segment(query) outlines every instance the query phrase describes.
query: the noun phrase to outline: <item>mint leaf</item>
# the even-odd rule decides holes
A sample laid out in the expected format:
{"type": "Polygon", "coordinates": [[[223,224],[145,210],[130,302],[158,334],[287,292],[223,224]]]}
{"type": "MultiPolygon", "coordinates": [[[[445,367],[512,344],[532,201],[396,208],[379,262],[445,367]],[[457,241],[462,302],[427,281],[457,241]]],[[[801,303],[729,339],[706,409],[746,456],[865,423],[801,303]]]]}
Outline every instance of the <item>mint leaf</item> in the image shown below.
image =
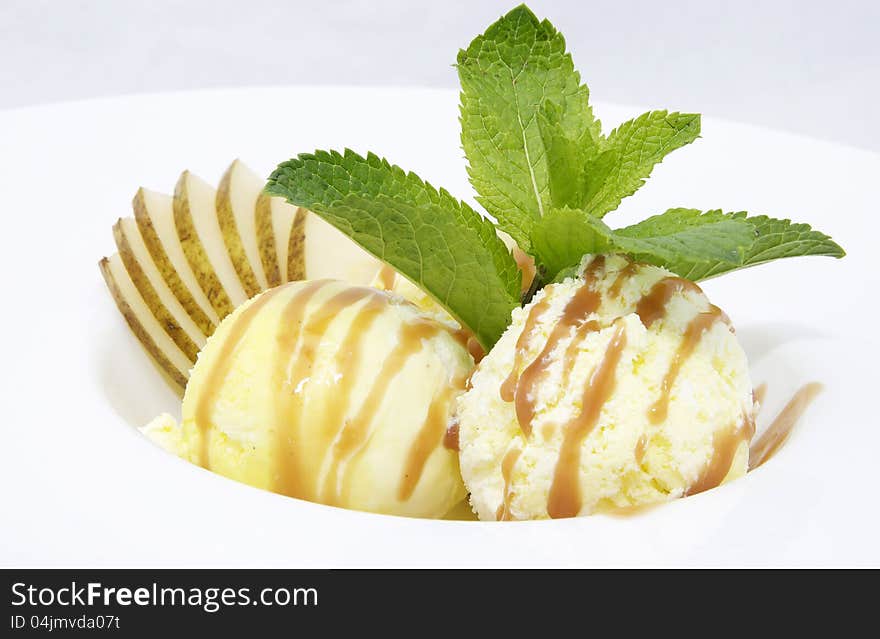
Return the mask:
{"type": "Polygon", "coordinates": [[[599,153],[599,145],[588,130],[583,131],[579,139],[571,139],[563,127],[561,109],[553,102],[547,99],[537,114],[540,133],[545,149],[549,174],[549,185],[550,199],[555,207],[569,207],[576,208],[582,206],[586,197],[586,171],[588,163],[599,153]]]}
{"type": "Polygon", "coordinates": [[[541,256],[541,263],[545,271],[544,276],[545,281],[555,281],[560,272],[578,265],[585,254],[613,252],[616,248],[613,237],[615,233],[601,220],[587,216],[582,211],[567,208],[549,210],[545,215],[532,229],[531,242],[535,252],[541,256]]]}
{"type": "Polygon", "coordinates": [[[674,208],[662,214],[653,216],[633,225],[615,231],[615,243],[620,249],[632,254],[638,259],[663,265],[674,263],[678,260],[701,262],[723,263],[738,266],[742,263],[744,250],[752,245],[756,237],[755,229],[749,222],[718,210],[714,210],[703,213],[696,209],[674,208]]]}
{"type": "Polygon", "coordinates": [[[569,140],[601,139],[600,125],[589,106],[589,92],[574,67],[563,37],[548,21],[539,21],[527,7],[519,6],[501,18],[457,55],[457,68],[462,88],[460,111],[462,144],[469,163],[468,170],[471,182],[478,194],[477,199],[498,222],[499,227],[509,233],[524,251],[530,252],[530,229],[550,206],[550,169],[537,118],[538,109],[546,99],[551,99],[558,109],[557,123],[560,132],[569,140]]]}
{"type": "Polygon", "coordinates": [[[363,157],[346,148],[344,153],[321,151],[302,155],[281,164],[270,176],[266,189],[267,193],[284,197],[292,204],[308,208],[350,237],[367,251],[389,264],[428,293],[464,326],[470,329],[488,351],[508,325],[511,310],[519,303],[521,276],[516,264],[490,222],[442,189],[437,190],[412,173],[408,173],[373,154],[363,157]]]}
{"type": "Polygon", "coordinates": [[[603,150],[589,165],[586,170],[587,185],[585,199],[581,206],[586,212],[596,217],[601,217],[618,207],[622,199],[632,194],[641,187],[656,165],[670,152],[691,142],[700,135],[700,114],[669,113],[665,111],[652,111],[626,122],[612,132],[603,146],[603,150]]]}
{"type": "Polygon", "coordinates": [[[822,255],[840,258],[845,255],[843,249],[827,236],[804,225],[762,216],[748,217],[745,212],[727,213],[715,210],[703,213],[694,209],[676,208],[623,229],[613,230],[602,221],[578,210],[562,209],[550,211],[533,230],[532,243],[545,259],[546,281],[557,281],[572,274],[584,255],[590,253],[618,252],[628,254],[637,260],[663,267],[682,277],[696,281],[707,279],[730,271],[782,258],[812,255],[822,255]]]}
{"type": "Polygon", "coordinates": [[[673,209],[623,229],[613,230],[601,220],[578,210],[565,208],[551,210],[533,230],[532,244],[542,257],[547,281],[559,280],[560,274],[578,265],[585,254],[613,252],[626,253],[641,261],[668,268],[677,273],[676,267],[683,261],[692,267],[698,264],[727,265],[735,269],[742,263],[744,252],[756,239],[755,229],[749,222],[734,215],[715,211],[703,213],[694,209],[673,209]]]}
{"type": "Polygon", "coordinates": [[[729,214],[732,219],[747,221],[755,228],[756,237],[744,252],[742,262],[739,266],[721,262],[690,261],[683,258],[669,263],[667,267],[681,276],[695,281],[708,279],[733,270],[752,266],[783,258],[806,256],[826,256],[841,258],[845,256],[845,251],[827,235],[813,229],[806,223],[794,223],[786,219],[775,219],[763,215],[748,217],[745,211],[729,214]]]}

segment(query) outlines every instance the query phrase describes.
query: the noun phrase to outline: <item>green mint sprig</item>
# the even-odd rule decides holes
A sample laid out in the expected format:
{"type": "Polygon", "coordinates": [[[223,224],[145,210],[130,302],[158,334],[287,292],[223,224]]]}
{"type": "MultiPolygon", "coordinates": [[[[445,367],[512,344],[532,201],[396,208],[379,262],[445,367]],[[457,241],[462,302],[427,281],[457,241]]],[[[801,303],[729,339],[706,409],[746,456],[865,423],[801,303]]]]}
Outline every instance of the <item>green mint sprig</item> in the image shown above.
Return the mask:
{"type": "MultiPolygon", "coordinates": [[[[585,254],[616,252],[665,268],[695,281],[779,258],[807,255],[844,256],[844,250],[827,236],[803,224],[763,216],[674,208],[627,227],[613,229],[602,219],[641,187],[664,156],[700,137],[700,115],[656,110],[625,122],[605,137],[589,103],[589,91],[576,71],[562,35],[546,20],[541,21],[523,4],[501,18],[458,54],[457,67],[461,85],[461,139],[477,201],[537,264],[537,275],[528,293],[573,273],[585,254]]],[[[310,209],[426,291],[489,349],[503,332],[519,299],[520,282],[514,261],[497,236],[493,225],[463,202],[370,153],[365,158],[347,150],[343,154],[323,151],[301,155],[280,165],[270,177],[266,192],[310,209]]]]}
{"type": "MultiPolygon", "coordinates": [[[[825,256],[840,258],[845,257],[845,251],[827,235],[812,229],[807,223],[795,223],[787,219],[777,219],[762,215],[747,217],[746,212],[738,212],[728,215],[733,219],[746,221],[754,227],[755,236],[749,245],[744,249],[742,262],[737,265],[726,264],[720,261],[704,260],[692,260],[682,257],[673,262],[661,265],[683,277],[695,281],[706,280],[739,268],[749,267],[788,257],[811,256],[825,256]]],[[[644,259],[644,256],[635,255],[636,259],[644,259]]]]}
{"type": "Polygon", "coordinates": [[[742,265],[745,250],[750,246],[754,238],[754,227],[729,214],[718,211],[701,212],[693,209],[672,209],[634,225],[614,231],[599,218],[589,216],[578,210],[565,208],[553,210],[536,225],[532,233],[534,248],[542,257],[547,281],[557,279],[559,273],[570,267],[578,265],[586,253],[627,253],[644,262],[656,264],[678,273],[678,263],[690,265],[706,263],[721,264],[736,268],[742,265]]]}
{"type": "Polygon", "coordinates": [[[442,189],[438,190],[412,173],[407,173],[372,154],[362,157],[347,149],[343,154],[321,151],[302,155],[280,165],[270,178],[266,190],[269,194],[281,196],[312,211],[350,237],[370,253],[391,265],[420,287],[472,331],[482,345],[488,349],[506,328],[511,310],[519,304],[521,277],[514,259],[498,236],[492,223],[442,189]]]}
{"type": "MultiPolygon", "coordinates": [[[[550,195],[551,170],[537,115],[544,108],[550,111],[554,132],[563,140],[577,142],[579,149],[595,147],[602,141],[601,127],[589,104],[589,93],[566,50],[563,36],[547,21],[540,22],[523,6],[514,10],[491,26],[457,56],[457,68],[462,89],[460,112],[462,145],[466,155],[471,182],[478,194],[476,199],[525,252],[531,252],[531,228],[553,204],[550,195]]],[[[559,153],[556,168],[570,166],[568,157],[559,153]]]]}

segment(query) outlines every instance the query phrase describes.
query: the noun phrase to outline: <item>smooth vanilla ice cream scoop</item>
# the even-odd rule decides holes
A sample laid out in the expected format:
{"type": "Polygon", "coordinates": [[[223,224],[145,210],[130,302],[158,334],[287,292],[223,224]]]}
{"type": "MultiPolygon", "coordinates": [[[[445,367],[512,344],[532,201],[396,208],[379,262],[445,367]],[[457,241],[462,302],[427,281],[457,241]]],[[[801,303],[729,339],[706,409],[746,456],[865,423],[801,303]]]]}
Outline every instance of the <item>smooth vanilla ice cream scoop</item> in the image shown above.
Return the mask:
{"type": "Polygon", "coordinates": [[[465,497],[456,451],[443,446],[456,398],[461,394],[474,363],[455,328],[429,316],[404,299],[372,288],[351,286],[338,281],[320,280],[289,283],[261,294],[224,319],[199,356],[185,392],[182,426],[175,432],[167,417],[159,419],[144,432],[187,459],[228,477],[259,487],[302,499],[359,510],[418,517],[442,517],[465,497]]]}
{"type": "Polygon", "coordinates": [[[746,357],[724,312],[711,304],[697,285],[658,267],[630,262],[624,256],[585,257],[580,277],[544,287],[526,307],[514,311],[512,324],[471,376],[470,389],[458,399],[461,471],[474,509],[482,520],[560,518],[649,504],[701,492],[746,473],[749,442],[754,432],[754,404],[746,357]]]}

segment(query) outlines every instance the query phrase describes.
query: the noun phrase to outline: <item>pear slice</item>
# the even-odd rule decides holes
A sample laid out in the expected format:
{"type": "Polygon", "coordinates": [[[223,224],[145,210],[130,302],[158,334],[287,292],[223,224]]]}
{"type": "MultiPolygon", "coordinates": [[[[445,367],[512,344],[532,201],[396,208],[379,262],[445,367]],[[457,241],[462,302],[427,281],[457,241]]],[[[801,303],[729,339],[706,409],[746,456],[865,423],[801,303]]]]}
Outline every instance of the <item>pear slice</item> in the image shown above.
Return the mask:
{"type": "Polygon", "coordinates": [[[211,335],[219,322],[219,318],[199,286],[195,276],[186,259],[175,229],[172,197],[143,189],[139,189],[133,200],[135,219],[145,245],[168,288],[203,334],[207,337],[211,335]]]}
{"type": "Polygon", "coordinates": [[[206,338],[163,280],[146,247],[134,219],[126,218],[117,221],[113,228],[114,236],[120,257],[131,279],[147,306],[172,340],[186,355],[193,364],[201,347],[205,344],[206,338]]]}
{"type": "Polygon", "coordinates": [[[175,225],[182,248],[200,286],[219,317],[223,318],[248,299],[225,245],[216,210],[216,193],[212,186],[185,170],[176,185],[173,204],[175,225]]]}
{"type": "Polygon", "coordinates": [[[301,224],[298,208],[289,204],[282,198],[261,193],[257,202],[256,218],[257,238],[261,258],[269,287],[273,287],[286,282],[304,279],[305,272],[302,262],[302,253],[299,248],[302,242],[302,230],[295,231],[296,225],[301,224]]]}
{"type": "Polygon", "coordinates": [[[263,180],[239,160],[235,160],[223,176],[217,190],[216,205],[219,225],[229,256],[248,297],[252,297],[268,287],[259,254],[256,232],[256,202],[265,184],[263,180]]]}
{"type": "Polygon", "coordinates": [[[256,203],[255,222],[258,248],[261,261],[269,289],[282,284],[278,261],[274,228],[272,217],[272,197],[264,193],[260,193],[256,203]]]}
{"type": "Polygon", "coordinates": [[[340,231],[312,212],[301,210],[302,217],[301,230],[304,238],[302,242],[305,277],[309,279],[336,279],[363,286],[370,285],[376,278],[383,266],[382,262],[368,253],[340,231]]]}
{"type": "Polygon", "coordinates": [[[290,259],[289,255],[291,232],[298,214],[298,208],[287,203],[282,197],[271,197],[270,203],[278,266],[280,279],[282,283],[302,278],[291,277],[290,259]]]}
{"type": "Polygon", "coordinates": [[[289,236],[287,256],[287,281],[296,281],[306,279],[305,258],[305,222],[309,213],[306,209],[301,208],[297,208],[294,217],[289,236]]]}
{"type": "Polygon", "coordinates": [[[156,364],[180,393],[185,388],[191,364],[189,359],[174,342],[163,329],[146,304],[129,276],[119,255],[115,254],[109,258],[103,258],[100,262],[100,267],[106,283],[120,312],[137,338],[156,364]]]}

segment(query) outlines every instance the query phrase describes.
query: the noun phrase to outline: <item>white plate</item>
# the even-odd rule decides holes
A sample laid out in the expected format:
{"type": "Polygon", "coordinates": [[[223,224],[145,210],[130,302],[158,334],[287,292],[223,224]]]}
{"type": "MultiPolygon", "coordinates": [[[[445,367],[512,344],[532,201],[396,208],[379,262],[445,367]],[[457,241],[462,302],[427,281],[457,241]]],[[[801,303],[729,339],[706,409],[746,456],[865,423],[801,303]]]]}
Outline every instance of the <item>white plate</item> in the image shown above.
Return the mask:
{"type": "MultiPolygon", "coordinates": [[[[675,206],[741,209],[804,220],[833,235],[849,252],[847,259],[807,258],[780,262],[708,282],[707,293],[733,317],[753,364],[755,380],[769,382],[765,422],[801,383],[816,380],[827,386],[783,451],[763,468],[730,485],[625,519],[600,516],[558,521],[510,523],[434,522],[362,514],[293,500],[235,483],[173,458],[144,440],[133,427],[176,405],[120,318],[98,274],[97,259],[113,251],[111,223],[130,212],[129,201],[139,185],[167,192],[185,167],[215,182],[232,159],[238,156],[266,175],[282,159],[317,148],[372,150],[465,198],[471,198],[459,144],[455,91],[300,88],[197,92],[101,100],[0,112],[0,208],[5,223],[1,259],[6,299],[0,319],[4,341],[2,445],[0,449],[0,564],[51,566],[284,566],[763,565],[880,564],[875,465],[880,447],[876,398],[880,272],[873,259],[880,236],[877,208],[878,155],[706,117],[701,141],[672,155],[610,221],[622,223],[675,206]]],[[[600,104],[597,108],[608,128],[641,110],[600,104]]]]}

